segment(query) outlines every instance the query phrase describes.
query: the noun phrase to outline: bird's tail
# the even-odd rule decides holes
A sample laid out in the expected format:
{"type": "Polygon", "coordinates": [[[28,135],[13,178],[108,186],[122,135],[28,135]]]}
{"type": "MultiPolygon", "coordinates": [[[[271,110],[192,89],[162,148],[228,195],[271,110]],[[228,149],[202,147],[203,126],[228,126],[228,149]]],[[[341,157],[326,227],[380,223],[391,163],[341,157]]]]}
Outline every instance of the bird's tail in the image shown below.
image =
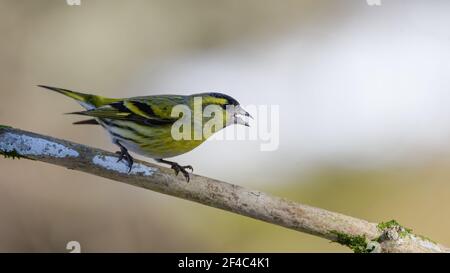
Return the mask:
{"type": "Polygon", "coordinates": [[[76,101],[86,109],[89,110],[108,104],[118,101],[118,99],[107,98],[90,94],[86,94],[69,90],[60,88],[53,87],[42,85],[37,85],[40,87],[55,91],[76,100],[76,101]]]}

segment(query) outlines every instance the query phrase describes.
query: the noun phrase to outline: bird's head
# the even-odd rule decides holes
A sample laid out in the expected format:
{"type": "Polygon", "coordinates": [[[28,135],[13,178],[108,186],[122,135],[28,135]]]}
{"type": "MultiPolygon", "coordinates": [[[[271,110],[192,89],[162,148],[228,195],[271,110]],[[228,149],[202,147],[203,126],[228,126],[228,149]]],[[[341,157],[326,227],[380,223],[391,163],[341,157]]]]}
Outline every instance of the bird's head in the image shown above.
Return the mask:
{"type": "Polygon", "coordinates": [[[224,127],[233,124],[240,124],[245,126],[249,126],[248,118],[252,118],[250,114],[242,108],[237,100],[228,95],[221,93],[203,93],[201,94],[197,94],[190,96],[194,98],[197,97],[202,97],[202,109],[205,110],[209,106],[215,106],[216,109],[220,109],[223,115],[224,127]]]}

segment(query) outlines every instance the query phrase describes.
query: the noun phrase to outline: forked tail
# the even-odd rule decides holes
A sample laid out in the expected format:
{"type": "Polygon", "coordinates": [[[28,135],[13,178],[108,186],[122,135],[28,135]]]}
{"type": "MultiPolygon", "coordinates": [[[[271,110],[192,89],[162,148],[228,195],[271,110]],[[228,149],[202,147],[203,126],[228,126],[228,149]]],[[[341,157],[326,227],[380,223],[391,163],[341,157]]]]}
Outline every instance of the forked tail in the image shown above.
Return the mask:
{"type": "Polygon", "coordinates": [[[37,85],[40,87],[55,91],[76,100],[76,101],[86,109],[89,110],[108,104],[109,104],[119,100],[117,99],[107,98],[90,94],[86,94],[69,90],[65,89],[48,86],[42,85],[37,85]]]}

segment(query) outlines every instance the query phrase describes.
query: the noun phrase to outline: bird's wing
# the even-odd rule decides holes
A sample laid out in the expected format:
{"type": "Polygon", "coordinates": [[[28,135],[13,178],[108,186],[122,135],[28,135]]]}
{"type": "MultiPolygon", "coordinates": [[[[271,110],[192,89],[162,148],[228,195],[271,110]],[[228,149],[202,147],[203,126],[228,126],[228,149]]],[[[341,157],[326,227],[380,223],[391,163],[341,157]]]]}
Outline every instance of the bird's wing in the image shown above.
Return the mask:
{"type": "Polygon", "coordinates": [[[175,122],[179,117],[171,117],[172,110],[175,105],[184,104],[185,100],[183,96],[152,96],[150,97],[139,97],[127,99],[109,104],[101,107],[86,111],[70,113],[71,114],[77,114],[100,118],[119,120],[127,120],[152,125],[160,125],[169,124],[175,122]]]}

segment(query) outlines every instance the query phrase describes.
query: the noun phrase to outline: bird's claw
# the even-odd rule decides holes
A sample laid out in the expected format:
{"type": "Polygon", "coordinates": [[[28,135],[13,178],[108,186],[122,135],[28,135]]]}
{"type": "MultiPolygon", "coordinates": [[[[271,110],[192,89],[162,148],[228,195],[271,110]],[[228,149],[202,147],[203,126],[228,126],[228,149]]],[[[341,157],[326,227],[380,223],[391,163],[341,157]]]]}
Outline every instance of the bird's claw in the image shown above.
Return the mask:
{"type": "Polygon", "coordinates": [[[117,162],[121,162],[124,158],[125,159],[127,163],[129,168],[128,173],[130,173],[132,169],[132,167],[134,163],[134,161],[132,157],[128,152],[126,149],[120,149],[122,150],[115,153],[119,155],[117,162]]]}
{"type": "Polygon", "coordinates": [[[185,166],[182,166],[176,163],[173,163],[171,167],[175,172],[176,176],[177,175],[181,172],[189,184],[190,179],[190,175],[189,174],[186,170],[186,169],[190,169],[192,173],[193,171],[193,167],[189,165],[185,166]]]}
{"type": "Polygon", "coordinates": [[[169,161],[162,159],[156,159],[158,162],[166,164],[169,164],[174,171],[176,176],[181,172],[185,178],[188,183],[189,183],[190,179],[190,176],[188,171],[186,169],[191,170],[192,173],[194,171],[192,166],[190,165],[182,166],[175,162],[169,161]]]}

